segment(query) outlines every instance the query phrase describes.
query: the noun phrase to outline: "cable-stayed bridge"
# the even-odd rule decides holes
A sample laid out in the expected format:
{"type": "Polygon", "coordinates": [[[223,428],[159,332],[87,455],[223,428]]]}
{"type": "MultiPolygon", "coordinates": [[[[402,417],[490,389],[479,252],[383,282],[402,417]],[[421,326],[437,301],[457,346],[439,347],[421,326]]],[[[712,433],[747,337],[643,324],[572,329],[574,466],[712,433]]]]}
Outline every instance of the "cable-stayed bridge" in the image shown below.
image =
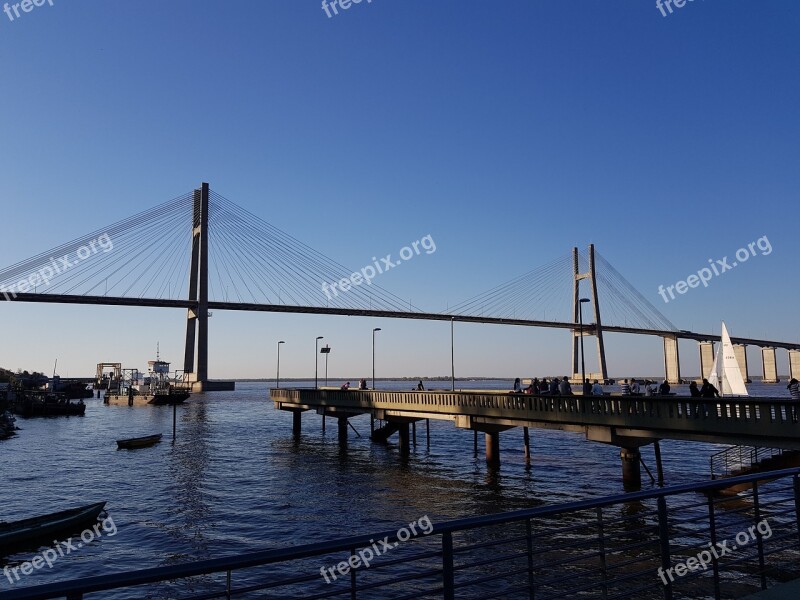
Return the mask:
{"type": "MultiPolygon", "coordinates": [[[[227,310],[341,315],[498,324],[567,329],[573,331],[573,378],[578,379],[578,344],[581,337],[593,337],[597,345],[598,366],[590,377],[608,379],[603,334],[608,332],[661,336],[664,342],[666,380],[680,382],[679,338],[700,341],[701,372],[707,373],[713,359],[713,342],[720,340],[716,335],[677,329],[590,245],[589,250],[573,252],[441,312],[423,311],[372,281],[383,263],[375,259],[373,270],[356,272],[326,256],[213,191],[204,183],[200,188],[0,270],[0,299],[5,301],[178,308],[188,310],[184,369],[200,389],[208,380],[208,317],[211,310],[227,310]],[[345,292],[322,285],[348,281],[345,292]],[[584,321],[581,306],[585,302],[591,310],[584,321]]],[[[777,381],[776,348],[787,349],[791,373],[800,377],[800,344],[734,337],[742,371],[747,374],[746,345],[761,346],[764,381],[777,381]]]]}

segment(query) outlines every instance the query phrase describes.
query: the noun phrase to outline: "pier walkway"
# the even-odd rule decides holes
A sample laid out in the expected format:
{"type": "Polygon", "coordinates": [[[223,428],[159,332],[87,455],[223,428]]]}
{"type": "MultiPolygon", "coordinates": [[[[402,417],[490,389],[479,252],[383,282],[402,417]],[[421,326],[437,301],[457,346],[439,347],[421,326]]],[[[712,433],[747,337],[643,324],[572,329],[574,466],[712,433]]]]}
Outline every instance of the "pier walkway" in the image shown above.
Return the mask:
{"type": "Polygon", "coordinates": [[[294,413],[294,433],[300,433],[302,412],[311,411],[338,419],[340,436],[346,437],[349,418],[364,414],[387,422],[388,432],[399,432],[401,452],[408,452],[409,424],[426,419],[450,420],[457,427],[486,433],[487,462],[499,464],[499,433],[515,427],[557,429],[582,433],[589,440],[620,446],[624,479],[634,481],[639,477],[640,447],[664,439],[670,439],[800,450],[800,402],[784,398],[695,398],[675,396],[538,396],[515,393],[478,391],[402,391],[282,388],[269,390],[276,408],[294,413]]]}

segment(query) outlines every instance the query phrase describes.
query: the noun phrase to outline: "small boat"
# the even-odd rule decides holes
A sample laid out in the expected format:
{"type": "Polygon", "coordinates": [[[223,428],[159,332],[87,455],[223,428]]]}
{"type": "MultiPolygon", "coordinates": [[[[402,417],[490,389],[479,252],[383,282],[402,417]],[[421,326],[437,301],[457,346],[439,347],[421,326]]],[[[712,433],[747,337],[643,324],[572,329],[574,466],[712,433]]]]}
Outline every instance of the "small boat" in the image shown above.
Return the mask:
{"type": "Polygon", "coordinates": [[[73,402],[67,398],[65,394],[36,390],[26,390],[19,393],[10,405],[11,411],[25,418],[53,416],[81,416],[85,414],[86,405],[80,400],[73,402]]]}
{"type": "Polygon", "coordinates": [[[160,442],[163,434],[153,435],[133,438],[117,440],[118,449],[132,449],[148,447],[160,442]]]}
{"type": "Polygon", "coordinates": [[[54,538],[62,534],[72,533],[95,523],[107,502],[98,503],[41,516],[13,522],[0,522],[0,556],[8,556],[14,549],[23,547],[37,541],[51,543],[54,538]]]}

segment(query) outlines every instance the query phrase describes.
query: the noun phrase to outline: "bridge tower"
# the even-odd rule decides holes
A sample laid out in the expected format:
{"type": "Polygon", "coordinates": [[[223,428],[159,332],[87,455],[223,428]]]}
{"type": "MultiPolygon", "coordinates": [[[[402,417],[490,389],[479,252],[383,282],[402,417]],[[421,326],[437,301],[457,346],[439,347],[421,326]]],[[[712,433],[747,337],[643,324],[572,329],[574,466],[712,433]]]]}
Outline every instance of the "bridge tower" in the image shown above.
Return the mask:
{"type": "Polygon", "coordinates": [[[598,379],[602,381],[608,379],[604,346],[602,325],[597,290],[594,244],[590,244],[588,254],[588,272],[580,273],[578,249],[573,247],[573,321],[576,327],[573,331],[572,358],[573,370],[573,382],[581,382],[580,348],[581,336],[595,335],[597,341],[598,363],[599,372],[586,374],[587,380],[598,379]],[[582,331],[580,327],[580,301],[581,297],[579,281],[588,279],[591,294],[590,298],[594,315],[594,323],[588,323],[584,321],[582,331]]]}
{"type": "Polygon", "coordinates": [[[192,383],[194,391],[202,391],[207,384],[208,374],[208,227],[209,201],[209,183],[202,183],[199,189],[194,190],[191,264],[189,274],[189,290],[188,299],[196,304],[188,309],[185,350],[184,368],[188,381],[192,383]]]}

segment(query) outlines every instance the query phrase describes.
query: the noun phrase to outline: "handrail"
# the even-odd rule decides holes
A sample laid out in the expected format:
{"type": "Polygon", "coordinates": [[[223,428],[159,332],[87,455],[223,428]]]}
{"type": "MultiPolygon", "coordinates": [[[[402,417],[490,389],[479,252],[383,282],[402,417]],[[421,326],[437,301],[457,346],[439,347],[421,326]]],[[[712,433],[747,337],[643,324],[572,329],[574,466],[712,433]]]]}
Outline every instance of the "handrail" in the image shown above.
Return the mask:
{"type": "MultiPolygon", "coordinates": [[[[337,552],[353,552],[355,548],[368,547],[373,540],[388,538],[389,542],[398,542],[397,531],[384,531],[286,548],[263,550],[249,553],[176,565],[152,568],[29,587],[0,593],[0,600],[39,600],[56,597],[81,598],[85,594],[216,573],[228,573],[241,569],[325,555],[337,552]]],[[[662,550],[662,567],[669,564],[670,540],[664,537],[670,531],[666,519],[666,500],[671,497],[689,493],[709,493],[740,484],[752,484],[755,490],[761,481],[793,477],[794,507],[800,506],[800,467],[697,483],[691,483],[606,497],[483,516],[463,518],[433,525],[428,538],[440,536],[442,544],[439,556],[443,558],[442,569],[444,590],[453,591],[453,534],[484,527],[527,523],[529,534],[531,519],[567,514],[594,509],[600,516],[602,508],[618,504],[627,504],[656,499],[658,503],[660,541],[662,550]]],[[[529,557],[533,551],[529,543],[529,557]]],[[[796,528],[800,522],[794,519],[796,528]]],[[[759,543],[759,552],[764,553],[759,543]]]]}

